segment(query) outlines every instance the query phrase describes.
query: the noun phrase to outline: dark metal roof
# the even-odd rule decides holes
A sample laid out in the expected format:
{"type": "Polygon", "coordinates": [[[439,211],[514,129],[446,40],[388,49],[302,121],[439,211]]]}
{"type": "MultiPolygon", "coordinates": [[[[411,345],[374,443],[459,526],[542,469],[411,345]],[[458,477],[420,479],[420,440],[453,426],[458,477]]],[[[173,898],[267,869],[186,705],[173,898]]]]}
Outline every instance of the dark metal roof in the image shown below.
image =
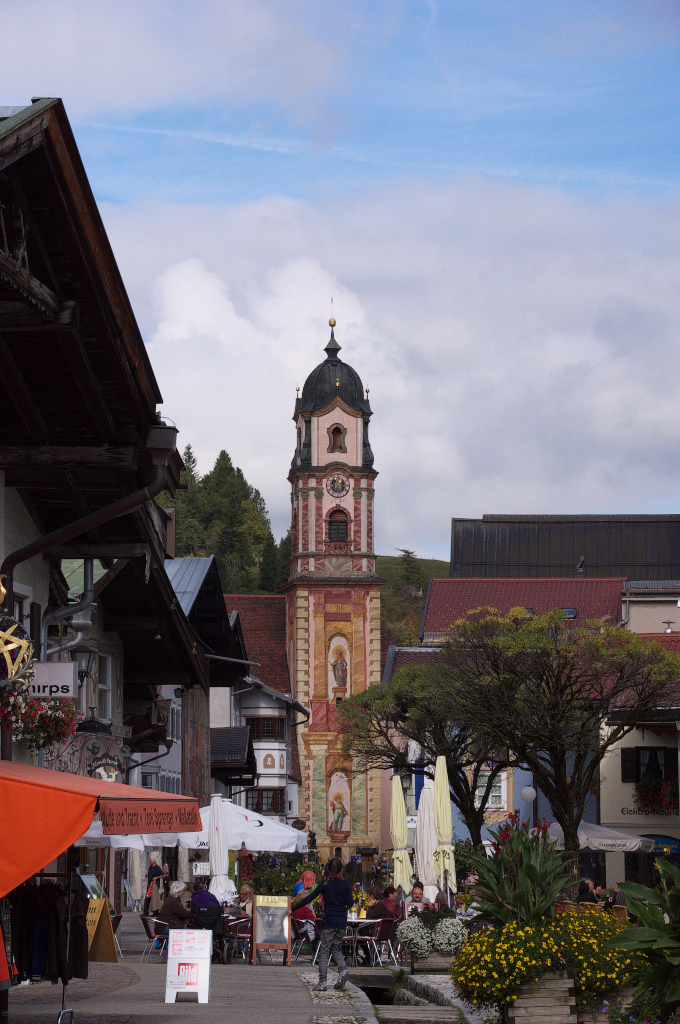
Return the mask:
{"type": "Polygon", "coordinates": [[[246,726],[236,727],[211,728],[210,732],[211,754],[211,762],[243,765],[247,764],[250,728],[246,726]]]}
{"type": "Polygon", "coordinates": [[[297,405],[298,410],[304,414],[326,407],[338,396],[351,408],[371,416],[370,403],[365,397],[361,379],[356,371],[337,356],[340,347],[335,340],[332,328],[331,338],[326,348],[327,358],[314,369],[307,378],[297,405]]]}
{"type": "Polygon", "coordinates": [[[169,559],[165,561],[165,569],[184,613],[188,616],[196,600],[214,557],[212,555],[204,558],[192,557],[169,559]]]}
{"type": "Polygon", "coordinates": [[[457,577],[536,578],[578,576],[603,577],[622,577],[638,581],[680,579],[680,515],[653,514],[649,515],[486,515],[481,519],[452,519],[450,576],[457,577]]]}

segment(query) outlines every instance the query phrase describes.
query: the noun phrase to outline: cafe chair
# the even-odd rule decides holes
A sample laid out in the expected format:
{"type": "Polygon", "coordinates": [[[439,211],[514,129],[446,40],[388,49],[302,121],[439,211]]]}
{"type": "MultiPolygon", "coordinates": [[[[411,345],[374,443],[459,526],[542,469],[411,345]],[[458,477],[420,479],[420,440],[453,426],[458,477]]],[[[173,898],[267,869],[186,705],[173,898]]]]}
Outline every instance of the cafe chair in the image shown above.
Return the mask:
{"type": "Polygon", "coordinates": [[[252,930],[252,920],[249,918],[245,919],[241,918],[230,922],[227,926],[227,936],[225,954],[225,959],[231,960],[240,953],[247,962],[249,955],[252,930]]]}
{"type": "Polygon", "coordinates": [[[213,962],[224,963],[224,930],[221,906],[200,906],[192,905],[193,927],[211,931],[213,935],[213,962]]]}
{"type": "Polygon", "coordinates": [[[615,905],[611,907],[611,912],[614,918],[627,922],[629,918],[627,907],[622,905],[615,905]]]}
{"type": "MultiPolygon", "coordinates": [[[[357,952],[360,947],[365,946],[369,955],[371,966],[375,965],[376,958],[381,967],[382,963],[377,943],[379,939],[382,923],[382,919],[376,919],[367,921],[357,927],[354,938],[355,948],[354,959],[357,960],[357,952]]],[[[391,931],[391,918],[389,921],[389,926],[388,936],[391,931]]]]}
{"type": "MultiPolygon", "coordinates": [[[[313,945],[305,934],[301,930],[300,923],[295,917],[291,918],[293,941],[291,949],[292,962],[296,963],[305,944],[309,945],[311,950],[313,945]]],[[[316,938],[316,948],[318,949],[319,936],[318,929],[315,923],[310,921],[314,927],[316,938]]]]}
{"type": "Polygon", "coordinates": [[[161,957],[167,946],[167,936],[157,936],[152,930],[151,924],[161,924],[165,927],[166,923],[154,918],[150,918],[140,915],[140,919],[142,923],[147,937],[147,941],[139,963],[143,963],[146,955],[146,962],[148,963],[151,953],[153,950],[157,939],[163,940],[159,952],[161,957]]]}

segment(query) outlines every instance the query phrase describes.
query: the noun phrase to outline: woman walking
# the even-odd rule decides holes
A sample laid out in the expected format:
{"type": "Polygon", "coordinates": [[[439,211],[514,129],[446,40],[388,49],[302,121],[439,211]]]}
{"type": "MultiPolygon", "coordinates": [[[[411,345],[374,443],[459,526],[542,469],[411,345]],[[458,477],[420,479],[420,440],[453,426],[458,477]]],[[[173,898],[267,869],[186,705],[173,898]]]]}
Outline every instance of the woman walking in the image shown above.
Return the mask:
{"type": "Polygon", "coordinates": [[[333,959],[339,971],[339,977],[333,988],[337,990],[344,988],[347,980],[347,967],[341,951],[341,944],[347,928],[347,912],[353,907],[354,901],[350,884],[342,876],[343,865],[341,859],[336,857],[329,860],[327,867],[328,878],[315,887],[309,894],[293,907],[296,911],[310,903],[319,896],[323,896],[324,917],[320,923],[319,980],[313,991],[323,992],[327,990],[327,976],[329,961],[333,959]]]}

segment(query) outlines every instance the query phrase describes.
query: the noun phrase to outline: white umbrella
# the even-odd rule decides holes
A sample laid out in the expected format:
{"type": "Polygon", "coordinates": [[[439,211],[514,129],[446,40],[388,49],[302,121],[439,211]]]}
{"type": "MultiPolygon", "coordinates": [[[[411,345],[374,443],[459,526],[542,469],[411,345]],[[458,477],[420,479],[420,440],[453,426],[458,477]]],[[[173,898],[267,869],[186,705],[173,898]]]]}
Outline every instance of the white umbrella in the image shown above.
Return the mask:
{"type": "Polygon", "coordinates": [[[144,841],[142,835],[137,834],[125,835],[107,835],[103,833],[103,823],[99,820],[94,820],[88,829],[73,845],[77,847],[97,848],[128,849],[144,851],[144,841]]]}
{"type": "Polygon", "coordinates": [[[222,799],[220,794],[212,794],[209,817],[209,831],[210,869],[211,873],[210,892],[222,903],[233,900],[235,894],[235,884],[228,878],[229,866],[229,849],[224,815],[222,811],[222,799]]]}
{"type": "Polygon", "coordinates": [[[193,881],[189,863],[189,853],[187,848],[179,847],[178,852],[178,865],[177,876],[178,880],[183,882],[188,883],[193,881]]]}
{"type": "Polygon", "coordinates": [[[128,857],[128,883],[131,896],[135,904],[134,909],[141,911],[146,889],[145,880],[146,882],[143,861],[143,852],[134,848],[130,850],[128,857]]]}
{"type": "Polygon", "coordinates": [[[424,886],[424,894],[426,899],[433,903],[436,899],[438,890],[436,873],[431,862],[437,845],[437,838],[434,822],[434,810],[432,780],[426,778],[419,800],[415,844],[418,877],[424,886]]]}
{"type": "Polygon", "coordinates": [[[397,888],[401,887],[404,894],[409,893],[411,886],[411,864],[407,846],[408,838],[404,799],[400,776],[393,774],[390,814],[390,831],[393,847],[394,869],[394,886],[397,888]]]}
{"type": "MultiPolygon", "coordinates": [[[[222,810],[230,849],[238,850],[244,842],[247,849],[253,852],[307,852],[307,834],[268,817],[246,809],[223,799],[222,810]]],[[[203,831],[143,836],[147,846],[155,842],[167,846],[174,846],[178,844],[182,847],[190,849],[206,850],[210,848],[210,806],[200,809],[203,831]]]]}
{"type": "MultiPolygon", "coordinates": [[[[649,839],[638,835],[617,830],[582,821],[578,829],[578,836],[580,848],[607,852],[653,852],[655,844],[653,839],[649,839]]],[[[564,836],[562,827],[556,823],[552,823],[549,828],[549,833],[551,841],[557,840],[557,849],[564,849],[564,836]]]]}
{"type": "Polygon", "coordinates": [[[438,840],[438,845],[433,855],[433,866],[437,873],[442,889],[446,883],[453,892],[457,892],[457,886],[454,853],[452,841],[453,831],[449,783],[446,765],[446,760],[444,756],[438,756],[436,761],[434,787],[434,812],[435,828],[438,840]]]}

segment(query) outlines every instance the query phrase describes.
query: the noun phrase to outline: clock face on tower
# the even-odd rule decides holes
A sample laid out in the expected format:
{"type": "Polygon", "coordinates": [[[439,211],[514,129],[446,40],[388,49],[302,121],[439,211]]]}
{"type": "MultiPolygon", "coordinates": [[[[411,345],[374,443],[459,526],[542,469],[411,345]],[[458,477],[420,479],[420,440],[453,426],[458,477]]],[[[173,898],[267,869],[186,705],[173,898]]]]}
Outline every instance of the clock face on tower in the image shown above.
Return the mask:
{"type": "Polygon", "coordinates": [[[342,497],[348,493],[350,484],[346,476],[340,473],[335,473],[327,479],[326,485],[328,493],[332,496],[336,498],[342,497]]]}

